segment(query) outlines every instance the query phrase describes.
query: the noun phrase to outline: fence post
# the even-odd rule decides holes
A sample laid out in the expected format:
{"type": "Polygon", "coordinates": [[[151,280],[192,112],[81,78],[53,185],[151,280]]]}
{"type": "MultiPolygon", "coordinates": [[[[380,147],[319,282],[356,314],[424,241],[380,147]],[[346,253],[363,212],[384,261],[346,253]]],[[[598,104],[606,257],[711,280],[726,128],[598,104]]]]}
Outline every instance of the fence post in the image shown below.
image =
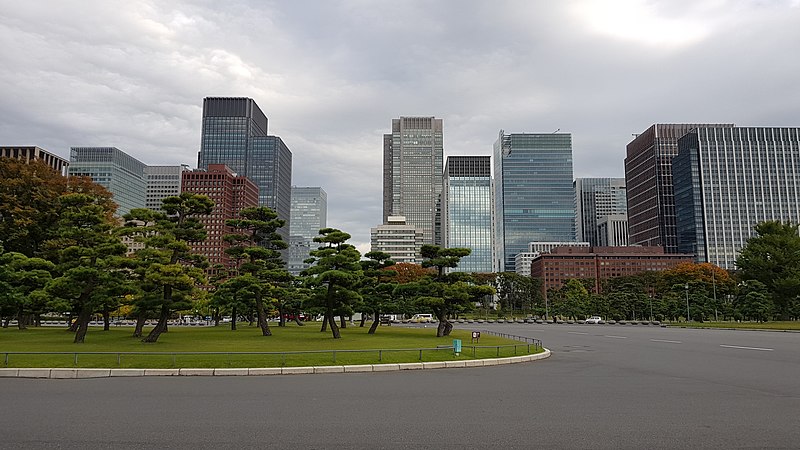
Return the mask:
{"type": "Polygon", "coordinates": [[[500,346],[497,346],[496,349],[496,357],[499,357],[499,354],[500,346]]]}
{"type": "Polygon", "coordinates": [[[336,351],[334,350],[332,352],[333,358],[333,362],[335,365],[336,361],[336,351]]]}
{"type": "Polygon", "coordinates": [[[5,367],[8,367],[9,361],[9,353],[5,353],[5,367]]]}
{"type": "Polygon", "coordinates": [[[172,355],[172,367],[175,367],[176,363],[176,355],[174,352],[172,355]]]}
{"type": "Polygon", "coordinates": [[[379,361],[382,362],[382,350],[379,350],[379,361]]]}
{"type": "Polygon", "coordinates": [[[476,348],[478,347],[474,346],[473,347],[473,356],[475,359],[476,355],[476,348]]]}
{"type": "Polygon", "coordinates": [[[286,353],[281,353],[282,359],[282,366],[283,368],[286,364],[286,353]]]}
{"type": "Polygon", "coordinates": [[[422,352],[423,352],[421,348],[419,351],[419,359],[421,362],[422,358],[422,352]]]}
{"type": "Polygon", "coordinates": [[[117,353],[117,362],[119,368],[121,365],[121,354],[119,353],[117,353]]]}
{"type": "Polygon", "coordinates": [[[74,365],[77,366],[78,362],[78,353],[74,353],[74,365]]]}

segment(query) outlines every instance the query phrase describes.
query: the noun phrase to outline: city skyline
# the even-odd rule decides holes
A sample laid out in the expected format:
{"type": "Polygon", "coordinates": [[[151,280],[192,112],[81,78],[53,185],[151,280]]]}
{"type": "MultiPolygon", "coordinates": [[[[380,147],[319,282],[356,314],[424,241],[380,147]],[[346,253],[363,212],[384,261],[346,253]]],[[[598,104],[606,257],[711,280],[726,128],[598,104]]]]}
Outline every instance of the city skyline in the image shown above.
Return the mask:
{"type": "Polygon", "coordinates": [[[232,2],[221,5],[143,2],[79,5],[57,2],[8,2],[0,19],[1,61],[6,68],[0,86],[0,139],[4,145],[35,145],[66,159],[71,146],[114,146],[150,165],[193,164],[200,146],[202,99],[208,96],[241,96],[255,99],[270,119],[270,132],[282,137],[294,153],[293,185],[324,185],[329,193],[329,225],[349,232],[360,251],[369,250],[369,229],[381,221],[381,147],[387,119],[404,115],[433,115],[445,121],[444,155],[487,155],[500,128],[531,132],[563,130],[572,134],[576,177],[623,177],[623,159],[632,135],[655,123],[735,123],[741,126],[797,126],[800,92],[790,89],[799,70],[796,58],[786,58],[800,38],[798,1],[756,2],[559,2],[547,5],[512,1],[495,4],[439,2],[435,4],[408,1],[401,5],[330,2],[309,8],[301,3],[266,5],[232,2]],[[732,72],[725,67],[744,54],[749,64],[732,72]],[[397,46],[400,30],[407,38],[397,46]],[[250,31],[259,28],[258,40],[250,31]]]}

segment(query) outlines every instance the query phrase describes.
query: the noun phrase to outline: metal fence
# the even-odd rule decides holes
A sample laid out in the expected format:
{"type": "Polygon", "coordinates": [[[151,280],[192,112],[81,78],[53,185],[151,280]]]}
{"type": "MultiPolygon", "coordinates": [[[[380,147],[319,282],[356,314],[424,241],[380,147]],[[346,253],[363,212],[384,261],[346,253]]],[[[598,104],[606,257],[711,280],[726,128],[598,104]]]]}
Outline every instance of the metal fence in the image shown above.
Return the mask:
{"type": "MultiPolygon", "coordinates": [[[[4,356],[4,366],[8,368],[13,356],[34,355],[71,355],[74,366],[78,366],[80,357],[93,356],[115,356],[117,367],[121,367],[124,359],[136,356],[154,357],[158,356],[171,358],[172,367],[176,367],[178,356],[208,356],[215,357],[225,356],[224,361],[229,361],[234,357],[250,356],[257,357],[279,357],[281,366],[286,366],[287,357],[296,356],[330,355],[331,364],[337,364],[337,356],[357,354],[374,355],[378,363],[384,361],[384,356],[392,353],[411,352],[418,356],[418,360],[422,361],[425,354],[435,353],[439,354],[444,351],[454,352],[454,347],[450,345],[433,348],[373,349],[294,351],[282,352],[1,352],[4,356]]],[[[494,355],[498,358],[504,350],[513,348],[514,356],[523,350],[530,354],[532,347],[534,351],[541,348],[541,341],[533,339],[523,344],[495,345],[491,346],[462,345],[461,354],[477,357],[479,350],[491,349],[495,350],[494,355]]],[[[486,332],[491,334],[500,335],[500,333],[486,332]]]]}

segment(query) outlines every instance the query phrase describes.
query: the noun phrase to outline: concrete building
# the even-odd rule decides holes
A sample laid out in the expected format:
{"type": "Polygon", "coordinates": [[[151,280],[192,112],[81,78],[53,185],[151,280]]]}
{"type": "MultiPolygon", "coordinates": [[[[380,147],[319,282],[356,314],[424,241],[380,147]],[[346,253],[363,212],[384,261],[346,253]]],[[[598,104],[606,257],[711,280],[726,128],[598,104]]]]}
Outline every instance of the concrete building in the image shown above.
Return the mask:
{"type": "Polygon", "coordinates": [[[531,277],[541,279],[544,296],[551,289],[560,289],[569,279],[593,279],[595,283],[595,292],[600,292],[602,285],[601,281],[610,278],[632,275],[647,271],[659,271],[671,269],[679,264],[693,261],[693,255],[681,254],[665,254],[663,248],[658,246],[640,247],[590,247],[567,246],[554,248],[548,253],[543,253],[531,262],[531,277]]]}
{"type": "Polygon", "coordinates": [[[575,241],[575,215],[571,133],[549,133],[545,134],[519,133],[506,134],[502,129],[494,146],[495,220],[495,271],[515,271],[515,255],[526,250],[530,241],[575,241]]]}
{"type": "Polygon", "coordinates": [[[28,162],[34,160],[41,161],[48,165],[62,175],[66,175],[69,164],[68,160],[60,157],[37,146],[0,146],[0,157],[4,157],[23,160],[28,162]]]}
{"type": "Polygon", "coordinates": [[[678,139],[679,154],[672,160],[674,184],[678,251],[696,254],[698,262],[709,262],[728,270],[734,269],[737,256],[749,238],[755,235],[753,228],[759,222],[773,220],[800,223],[800,128],[758,127],[716,127],[706,126],[697,128],[678,139]]]}
{"type": "Polygon", "coordinates": [[[311,266],[304,262],[309,256],[310,251],[315,249],[320,245],[313,242],[313,238],[317,237],[320,229],[327,227],[327,192],[320,187],[302,187],[292,186],[290,234],[287,269],[294,275],[299,275],[301,271],[311,266]]]}
{"type": "Polygon", "coordinates": [[[231,245],[223,240],[225,235],[233,233],[233,229],[225,224],[226,220],[237,218],[240,211],[245,208],[259,206],[259,189],[250,179],[237,174],[223,164],[210,164],[206,170],[200,169],[182,172],[182,191],[208,196],[215,203],[212,213],[199,218],[208,233],[205,241],[191,244],[193,252],[207,257],[210,266],[206,273],[213,275],[220,271],[214,265],[221,265],[229,271],[237,270],[236,261],[224,252],[231,245]]]}
{"type": "Polygon", "coordinates": [[[181,195],[182,172],[190,170],[188,165],[179,165],[177,166],[145,166],[144,171],[147,183],[145,203],[145,208],[155,211],[160,211],[164,198],[181,195]]]}
{"type": "Polygon", "coordinates": [[[627,214],[611,214],[600,217],[597,222],[597,245],[609,247],[620,246],[628,246],[628,221],[627,214]]]}
{"type": "Polygon", "coordinates": [[[449,270],[467,272],[492,272],[493,248],[491,170],[490,156],[451,156],[447,158],[444,175],[444,204],[442,211],[443,246],[447,248],[463,247],[471,249],[471,254],[461,259],[458,267],[449,270]]]}
{"type": "MultiPolygon", "coordinates": [[[[627,215],[626,191],[624,178],[578,178],[574,181],[575,193],[576,217],[576,234],[578,240],[588,242],[593,246],[600,245],[601,238],[598,226],[602,218],[613,215],[618,216],[627,215]]],[[[628,242],[626,237],[623,241],[628,242]]]]}
{"type": "MultiPolygon", "coordinates": [[[[240,97],[209,97],[204,99],[201,147],[198,157],[198,168],[207,169],[210,164],[225,164],[234,172],[253,181],[259,187],[259,205],[268,207],[274,210],[280,218],[290,224],[292,161],[292,153],[280,137],[268,135],[267,129],[268,119],[253,99],[240,97]]],[[[277,231],[287,243],[289,239],[289,227],[283,227],[277,231]]]]}
{"type": "Polygon", "coordinates": [[[145,208],[146,204],[147,182],[145,174],[145,164],[117,148],[113,147],[71,147],[69,167],[68,172],[70,176],[86,176],[107,189],[112,193],[114,202],[118,205],[117,216],[122,216],[135,208],[145,208]]]}
{"type": "Polygon", "coordinates": [[[627,193],[629,232],[629,245],[662,246],[668,254],[677,252],[677,243],[675,209],[672,176],[672,160],[678,153],[677,140],[694,128],[707,126],[724,127],[732,127],[732,124],[711,125],[705,124],[654,124],[642,133],[637,135],[627,146],[627,154],[625,160],[625,174],[627,193]]]}
{"type": "Polygon", "coordinates": [[[566,246],[588,247],[591,245],[587,242],[576,242],[563,241],[559,242],[532,242],[528,243],[527,251],[519,253],[515,256],[515,273],[526,276],[530,276],[531,272],[530,269],[532,261],[537,257],[543,253],[549,253],[553,248],[566,246]]]}
{"type": "Polygon", "coordinates": [[[443,186],[443,121],[434,117],[401,117],[392,121],[392,134],[384,134],[383,197],[383,222],[388,224],[388,216],[404,216],[408,224],[421,230],[425,244],[441,245],[441,198],[443,186]]]}
{"type": "Polygon", "coordinates": [[[371,228],[371,251],[377,251],[384,252],[390,255],[392,260],[397,263],[421,263],[422,259],[420,253],[421,248],[424,242],[424,235],[423,231],[407,223],[405,217],[401,216],[388,216],[386,224],[382,224],[375,228],[371,228]]]}

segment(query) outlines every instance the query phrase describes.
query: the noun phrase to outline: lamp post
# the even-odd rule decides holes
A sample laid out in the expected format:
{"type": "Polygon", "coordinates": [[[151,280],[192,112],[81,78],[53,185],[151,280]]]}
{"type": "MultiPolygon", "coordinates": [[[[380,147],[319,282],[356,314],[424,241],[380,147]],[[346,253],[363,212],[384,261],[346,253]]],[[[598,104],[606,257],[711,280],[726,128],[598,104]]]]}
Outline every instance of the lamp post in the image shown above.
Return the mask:
{"type": "Polygon", "coordinates": [[[686,299],[687,320],[687,322],[690,321],[689,304],[689,299],[688,292],[689,286],[688,281],[685,285],[686,299]]]}

